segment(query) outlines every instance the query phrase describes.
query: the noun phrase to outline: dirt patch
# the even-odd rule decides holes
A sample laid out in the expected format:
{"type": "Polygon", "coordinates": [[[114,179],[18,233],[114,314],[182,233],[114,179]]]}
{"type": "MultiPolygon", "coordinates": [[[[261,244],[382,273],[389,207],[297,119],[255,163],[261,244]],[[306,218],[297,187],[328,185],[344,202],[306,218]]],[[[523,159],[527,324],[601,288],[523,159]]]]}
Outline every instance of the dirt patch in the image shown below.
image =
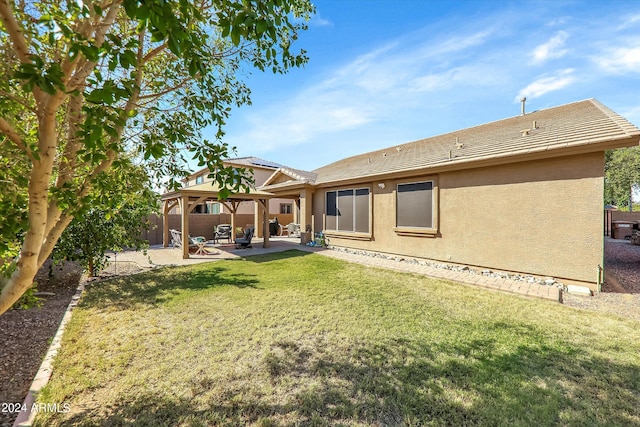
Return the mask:
{"type": "Polygon", "coordinates": [[[605,281],[601,293],[592,297],[564,293],[563,298],[563,303],[569,306],[612,314],[640,321],[640,246],[631,244],[627,241],[607,238],[605,242],[605,281]]]}
{"type": "MultiPolygon", "coordinates": [[[[42,306],[24,310],[11,310],[0,316],[0,403],[23,403],[35,375],[72,297],[75,293],[83,272],[75,263],[66,263],[65,265],[52,267],[53,277],[49,277],[49,266],[47,265],[36,275],[37,290],[46,294],[41,296],[43,302],[42,306]]],[[[0,412],[0,426],[12,426],[17,414],[0,412]]]]}
{"type": "Polygon", "coordinates": [[[605,272],[610,278],[609,282],[605,279],[604,292],[616,292],[623,293],[640,294],[640,245],[636,245],[630,244],[628,240],[614,239],[607,239],[605,243],[605,272]],[[622,289],[618,289],[618,284],[622,289]]]}

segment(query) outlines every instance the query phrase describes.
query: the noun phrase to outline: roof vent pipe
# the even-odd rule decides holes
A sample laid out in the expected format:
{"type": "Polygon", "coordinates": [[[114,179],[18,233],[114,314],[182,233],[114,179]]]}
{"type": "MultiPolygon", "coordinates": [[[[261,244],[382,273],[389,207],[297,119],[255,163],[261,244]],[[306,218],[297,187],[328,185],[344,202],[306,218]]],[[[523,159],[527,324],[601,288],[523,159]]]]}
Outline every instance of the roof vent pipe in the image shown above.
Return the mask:
{"type": "Polygon", "coordinates": [[[521,115],[525,115],[525,107],[526,97],[522,97],[521,100],[521,115]]]}

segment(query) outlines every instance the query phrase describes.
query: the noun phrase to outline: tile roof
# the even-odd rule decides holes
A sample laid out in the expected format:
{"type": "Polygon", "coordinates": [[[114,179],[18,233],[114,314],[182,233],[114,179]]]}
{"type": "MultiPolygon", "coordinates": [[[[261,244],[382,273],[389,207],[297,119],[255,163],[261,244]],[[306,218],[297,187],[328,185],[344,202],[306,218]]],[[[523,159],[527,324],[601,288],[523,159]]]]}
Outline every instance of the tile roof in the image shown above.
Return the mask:
{"type": "Polygon", "coordinates": [[[311,172],[292,168],[285,166],[283,166],[274,173],[266,182],[267,183],[273,180],[278,174],[283,174],[291,178],[295,181],[302,183],[307,183],[314,184],[317,178],[317,174],[315,172],[311,172]]]}
{"type": "Polygon", "coordinates": [[[612,141],[620,141],[620,146],[637,145],[640,140],[640,130],[623,118],[594,99],[590,99],[530,113],[380,150],[353,156],[322,167],[313,171],[318,176],[314,183],[319,184],[384,175],[407,171],[425,169],[438,169],[445,166],[463,168],[472,167],[472,162],[504,158],[504,162],[515,161],[513,157],[546,152],[548,156],[564,154],[568,149],[579,148],[589,152],[589,145],[597,144],[592,151],[606,149],[603,145],[612,141]]]}
{"type": "Polygon", "coordinates": [[[225,163],[231,163],[235,165],[244,165],[248,167],[259,167],[271,169],[277,169],[283,166],[280,164],[253,156],[248,157],[244,157],[228,159],[225,160],[225,163]]]}
{"type": "MultiPolygon", "coordinates": [[[[223,162],[228,165],[232,165],[237,166],[251,168],[257,167],[267,169],[277,170],[279,168],[283,166],[279,164],[253,156],[244,157],[225,159],[223,162]]],[[[182,181],[187,181],[205,172],[210,173],[208,166],[198,170],[190,175],[182,181]]]]}

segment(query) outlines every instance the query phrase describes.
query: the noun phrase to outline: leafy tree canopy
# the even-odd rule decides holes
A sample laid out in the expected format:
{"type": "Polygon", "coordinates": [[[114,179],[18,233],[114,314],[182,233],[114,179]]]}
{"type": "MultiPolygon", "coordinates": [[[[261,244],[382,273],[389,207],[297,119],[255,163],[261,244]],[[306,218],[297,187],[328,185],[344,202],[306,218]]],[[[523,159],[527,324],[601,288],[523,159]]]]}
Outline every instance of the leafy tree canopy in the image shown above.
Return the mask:
{"type": "Polygon", "coordinates": [[[112,191],[103,174],[129,168],[131,158],[148,169],[156,184],[175,188],[180,179],[189,173],[186,162],[190,157],[211,168],[214,180],[228,191],[242,191],[250,182],[245,171],[225,167],[223,161],[232,149],[222,142],[223,127],[233,107],[250,102],[248,88],[238,77],[245,64],[281,74],[308,61],[304,50],[294,51],[293,44],[315,10],[309,0],[134,0],[56,1],[0,0],[0,57],[0,128],[0,179],[8,190],[0,196],[0,217],[8,219],[1,227],[0,262],[12,276],[1,280],[0,315],[31,285],[32,279],[72,220],[96,203],[116,209],[112,191]],[[201,139],[201,129],[214,125],[218,130],[216,142],[201,139]]]}
{"type": "Polygon", "coordinates": [[[633,211],[633,194],[640,191],[640,146],[607,151],[605,159],[605,203],[615,205],[621,208],[626,208],[633,211]]]}
{"type": "Polygon", "coordinates": [[[127,168],[120,168],[103,174],[100,184],[111,190],[111,196],[105,199],[106,205],[97,200],[87,210],[76,216],[62,234],[52,254],[54,261],[73,260],[81,263],[90,276],[95,276],[106,264],[107,258],[106,251],[119,251],[124,248],[137,249],[148,248],[148,242],[142,239],[143,232],[150,229],[152,225],[149,221],[150,215],[158,213],[158,195],[152,191],[147,172],[144,167],[132,164],[127,168]]]}

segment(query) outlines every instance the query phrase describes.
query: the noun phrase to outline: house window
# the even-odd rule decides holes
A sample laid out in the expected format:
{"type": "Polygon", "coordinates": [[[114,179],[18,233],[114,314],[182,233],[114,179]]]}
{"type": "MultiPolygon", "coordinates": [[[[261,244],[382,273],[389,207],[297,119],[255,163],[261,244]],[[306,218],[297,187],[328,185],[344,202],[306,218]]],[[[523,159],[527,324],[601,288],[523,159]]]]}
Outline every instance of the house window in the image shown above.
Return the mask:
{"type": "Polygon", "coordinates": [[[399,228],[411,228],[434,229],[434,181],[419,182],[398,184],[396,196],[396,226],[399,228]]]}
{"type": "Polygon", "coordinates": [[[346,232],[369,233],[370,231],[369,221],[370,215],[370,190],[366,188],[358,189],[346,189],[326,192],[326,204],[325,209],[326,215],[325,226],[326,230],[346,232]]]}
{"type": "Polygon", "coordinates": [[[292,212],[292,204],[280,204],[280,214],[291,214],[292,212]]]}
{"type": "Polygon", "coordinates": [[[204,179],[204,176],[201,175],[201,176],[196,177],[196,184],[202,184],[204,179]]]}
{"type": "Polygon", "coordinates": [[[211,202],[209,203],[208,204],[208,212],[211,214],[220,214],[220,203],[215,202],[211,202]]]}

